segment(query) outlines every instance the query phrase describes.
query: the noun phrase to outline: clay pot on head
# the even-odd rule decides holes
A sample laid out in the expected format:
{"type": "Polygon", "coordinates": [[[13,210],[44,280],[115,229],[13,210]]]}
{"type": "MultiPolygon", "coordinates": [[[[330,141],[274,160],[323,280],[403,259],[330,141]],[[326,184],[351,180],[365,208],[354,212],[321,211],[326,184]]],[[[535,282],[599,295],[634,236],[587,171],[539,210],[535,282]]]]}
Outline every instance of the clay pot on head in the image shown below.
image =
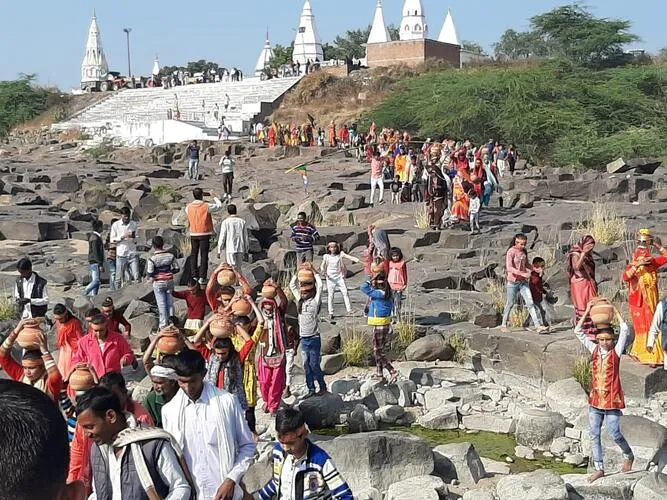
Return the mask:
{"type": "Polygon", "coordinates": [[[612,323],[615,315],[614,308],[610,302],[604,297],[593,298],[594,304],[590,311],[590,317],[594,324],[599,325],[608,325],[612,323]]]}
{"type": "Polygon", "coordinates": [[[267,285],[265,284],[262,288],[261,293],[262,297],[270,299],[274,299],[276,297],[277,293],[277,289],[275,286],[271,285],[267,285]]]}
{"type": "Polygon", "coordinates": [[[70,388],[75,391],[85,391],[93,387],[97,384],[97,378],[90,367],[86,364],[82,364],[77,366],[71,373],[68,380],[70,388]]]}
{"type": "Polygon", "coordinates": [[[307,268],[303,268],[298,271],[297,275],[299,283],[304,283],[313,282],[314,280],[314,273],[311,269],[307,268]]]}
{"type": "Polygon", "coordinates": [[[232,311],[235,316],[249,316],[252,310],[252,307],[245,298],[241,300],[238,300],[232,304],[232,311]]]}
{"type": "Polygon", "coordinates": [[[224,268],[217,274],[217,282],[222,286],[235,286],[237,283],[237,278],[235,273],[232,269],[224,268]]]}
{"type": "Polygon", "coordinates": [[[30,319],[25,322],[23,327],[16,339],[19,346],[25,349],[39,349],[39,339],[43,333],[40,320],[38,319],[30,319]]]}
{"type": "Polygon", "coordinates": [[[371,265],[371,271],[372,275],[376,275],[380,273],[385,271],[385,268],[384,261],[379,261],[381,262],[373,262],[371,265]]]}
{"type": "Polygon", "coordinates": [[[230,337],[234,333],[235,329],[234,325],[228,318],[224,317],[220,317],[213,320],[209,326],[209,329],[212,336],[216,338],[223,338],[230,337]]]}
{"type": "Polygon", "coordinates": [[[161,336],[156,346],[159,351],[164,354],[175,354],[181,351],[185,345],[183,338],[182,338],[178,329],[172,326],[165,328],[160,332],[161,336]]]}

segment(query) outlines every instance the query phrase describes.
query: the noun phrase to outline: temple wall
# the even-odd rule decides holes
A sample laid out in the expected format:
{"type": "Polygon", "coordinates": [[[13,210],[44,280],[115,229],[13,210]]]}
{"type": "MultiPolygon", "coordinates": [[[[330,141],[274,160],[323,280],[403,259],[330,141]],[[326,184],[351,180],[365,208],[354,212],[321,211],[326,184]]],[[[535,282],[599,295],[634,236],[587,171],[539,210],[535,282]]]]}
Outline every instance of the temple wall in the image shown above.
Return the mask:
{"type": "Polygon", "coordinates": [[[368,66],[372,68],[377,67],[405,64],[411,66],[415,66],[422,63],[427,59],[435,59],[445,61],[450,63],[456,67],[460,67],[460,49],[458,46],[444,43],[433,40],[428,39],[424,40],[393,41],[391,42],[367,45],[367,52],[368,66]]]}

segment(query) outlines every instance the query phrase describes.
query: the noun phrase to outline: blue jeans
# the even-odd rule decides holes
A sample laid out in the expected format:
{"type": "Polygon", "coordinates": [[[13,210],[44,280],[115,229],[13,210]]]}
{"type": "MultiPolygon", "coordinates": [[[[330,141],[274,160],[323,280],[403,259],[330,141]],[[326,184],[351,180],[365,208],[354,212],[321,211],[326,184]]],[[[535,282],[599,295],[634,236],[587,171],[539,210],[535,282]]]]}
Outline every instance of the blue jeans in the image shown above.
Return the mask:
{"type": "Polygon", "coordinates": [[[522,282],[506,283],[507,295],[507,300],[502,320],[502,326],[506,328],[511,311],[516,302],[517,296],[520,294],[523,299],[525,304],[529,311],[533,324],[537,327],[544,326],[538,314],[537,309],[532,299],[532,297],[528,281],[520,281],[522,282]]]}
{"type": "Polygon", "coordinates": [[[172,291],[173,293],[174,285],[173,279],[168,281],[153,281],[153,288],[159,313],[159,325],[160,329],[164,327],[169,323],[169,319],[174,313],[172,291]]]}
{"type": "Polygon", "coordinates": [[[188,168],[188,178],[193,180],[197,180],[198,178],[199,173],[198,169],[199,163],[199,159],[189,159],[188,168]]]}
{"type": "Polygon", "coordinates": [[[589,409],[589,431],[592,447],[593,462],[596,470],[604,470],[603,462],[604,458],[601,442],[601,429],[605,419],[607,430],[610,436],[621,449],[625,459],[633,459],[633,453],[628,443],[620,431],[620,418],[623,413],[619,410],[601,410],[591,406],[589,409]]]}
{"type": "Polygon", "coordinates": [[[109,287],[110,291],[116,291],[116,285],[115,281],[116,277],[116,259],[108,259],[106,263],[107,263],[107,267],[109,272],[109,287]]]}
{"type": "Polygon", "coordinates": [[[315,390],[315,379],[318,382],[320,390],[326,390],[326,384],[320,364],[321,360],[321,338],[319,334],[311,337],[303,337],[300,339],[302,348],[302,353],[307,386],[310,392],[315,390]]]}
{"type": "Polygon", "coordinates": [[[99,291],[101,282],[100,281],[100,268],[99,264],[95,263],[90,263],[90,269],[91,281],[86,288],[83,295],[90,296],[96,296],[99,291]]]}
{"type": "Polygon", "coordinates": [[[115,283],[116,289],[121,288],[121,283],[125,281],[125,274],[129,264],[131,280],[135,282],[139,280],[139,262],[137,254],[131,254],[127,256],[116,256],[116,264],[115,283]]]}

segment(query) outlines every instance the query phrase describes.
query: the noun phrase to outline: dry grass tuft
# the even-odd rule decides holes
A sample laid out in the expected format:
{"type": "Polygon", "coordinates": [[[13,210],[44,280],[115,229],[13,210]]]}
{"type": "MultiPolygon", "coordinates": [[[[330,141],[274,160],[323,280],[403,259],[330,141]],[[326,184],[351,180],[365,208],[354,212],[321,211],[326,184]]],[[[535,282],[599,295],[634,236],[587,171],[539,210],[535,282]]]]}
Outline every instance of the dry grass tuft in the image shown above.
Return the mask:
{"type": "Polygon", "coordinates": [[[394,330],[396,333],[396,346],[402,353],[411,344],[413,343],[416,338],[416,321],[414,309],[408,308],[404,308],[401,315],[401,320],[395,325],[394,330]]]}
{"type": "Polygon", "coordinates": [[[423,204],[419,204],[414,211],[414,215],[416,227],[423,230],[429,229],[429,217],[427,207],[423,204]]]}
{"type": "Polygon", "coordinates": [[[512,310],[509,317],[508,322],[508,326],[514,328],[523,328],[524,324],[529,317],[529,312],[528,308],[522,305],[516,305],[512,310]]]}
{"type": "Polygon", "coordinates": [[[583,389],[588,393],[590,389],[592,381],[592,367],[591,358],[588,356],[582,356],[575,361],[573,368],[572,375],[580,384],[583,389]]]}
{"type": "Polygon", "coordinates": [[[495,311],[502,315],[504,311],[506,300],[506,290],[504,284],[499,280],[494,280],[487,285],[486,292],[491,296],[492,302],[491,304],[495,311]]]}
{"type": "Polygon", "coordinates": [[[369,332],[362,328],[354,326],[349,326],[344,329],[341,336],[342,352],[345,357],[347,366],[356,366],[361,367],[368,366],[368,361],[372,354],[372,340],[369,332]]]}
{"type": "Polygon", "coordinates": [[[260,196],[263,192],[263,189],[261,185],[258,181],[254,181],[250,183],[248,190],[248,198],[252,198],[253,200],[258,201],[260,196]]]}
{"type": "Polygon", "coordinates": [[[618,242],[626,241],[628,232],[625,219],[621,218],[613,206],[606,203],[596,203],[586,219],[579,222],[576,227],[572,235],[584,236],[582,235],[590,234],[595,238],[596,242],[606,245],[611,245],[618,242]]]}
{"type": "Polygon", "coordinates": [[[13,300],[11,296],[0,296],[0,320],[12,320],[19,318],[18,311],[13,300]]]}
{"type": "Polygon", "coordinates": [[[181,255],[185,257],[189,256],[192,252],[192,247],[190,238],[184,235],[178,234],[180,235],[175,235],[174,240],[174,245],[179,251],[181,255]]]}
{"type": "Polygon", "coordinates": [[[456,331],[449,336],[448,341],[454,352],[453,359],[456,363],[463,364],[466,360],[469,353],[469,347],[467,339],[461,334],[456,331]]]}

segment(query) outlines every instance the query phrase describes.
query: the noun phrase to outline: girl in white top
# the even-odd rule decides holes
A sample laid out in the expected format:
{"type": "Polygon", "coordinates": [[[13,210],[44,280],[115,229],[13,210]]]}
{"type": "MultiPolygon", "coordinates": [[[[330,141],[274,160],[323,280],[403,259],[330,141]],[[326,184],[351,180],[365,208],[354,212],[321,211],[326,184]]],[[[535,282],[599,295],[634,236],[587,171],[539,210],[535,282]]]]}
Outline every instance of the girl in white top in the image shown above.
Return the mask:
{"type": "Polygon", "coordinates": [[[329,319],[333,319],[333,302],[335,289],[338,289],[342,294],[346,309],[348,314],[352,312],[347,288],[345,283],[346,269],[342,259],[345,258],[358,264],[360,260],[341,251],[340,245],[336,242],[329,242],[327,249],[328,253],[324,255],[320,270],[321,274],[326,275],[326,281],[328,298],[327,302],[328,306],[329,319]]]}

